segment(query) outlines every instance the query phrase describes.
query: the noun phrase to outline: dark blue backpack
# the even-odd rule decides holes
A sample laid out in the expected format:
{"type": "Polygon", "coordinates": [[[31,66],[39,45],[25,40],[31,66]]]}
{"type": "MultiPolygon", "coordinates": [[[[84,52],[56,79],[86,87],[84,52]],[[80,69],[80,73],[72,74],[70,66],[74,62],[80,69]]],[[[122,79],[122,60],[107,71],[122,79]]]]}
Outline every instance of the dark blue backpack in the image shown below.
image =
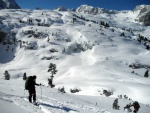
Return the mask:
{"type": "Polygon", "coordinates": [[[25,89],[28,90],[29,90],[30,84],[32,81],[32,76],[29,76],[26,80],[25,85],[25,89]]]}

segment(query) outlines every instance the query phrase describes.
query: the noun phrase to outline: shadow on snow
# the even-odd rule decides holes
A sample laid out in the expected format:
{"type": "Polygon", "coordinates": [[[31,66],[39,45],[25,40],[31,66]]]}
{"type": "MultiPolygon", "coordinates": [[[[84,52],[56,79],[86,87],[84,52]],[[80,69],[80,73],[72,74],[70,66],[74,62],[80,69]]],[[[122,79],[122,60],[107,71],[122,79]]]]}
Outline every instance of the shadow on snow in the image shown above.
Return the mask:
{"type": "Polygon", "coordinates": [[[73,109],[67,107],[61,106],[63,107],[58,106],[54,106],[49,104],[43,103],[40,104],[40,105],[53,108],[63,110],[67,112],[72,111],[78,111],[73,109]]]}

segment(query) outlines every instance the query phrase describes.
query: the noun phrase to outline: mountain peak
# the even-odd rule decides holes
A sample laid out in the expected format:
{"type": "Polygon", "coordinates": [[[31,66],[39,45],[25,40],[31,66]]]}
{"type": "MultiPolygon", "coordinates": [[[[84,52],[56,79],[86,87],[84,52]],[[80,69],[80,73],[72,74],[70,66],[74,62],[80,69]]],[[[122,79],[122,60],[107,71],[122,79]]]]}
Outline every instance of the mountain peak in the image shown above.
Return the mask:
{"type": "Polygon", "coordinates": [[[20,8],[16,2],[14,1],[16,0],[0,0],[0,9],[20,9],[20,8]]]}
{"type": "Polygon", "coordinates": [[[135,7],[134,11],[139,11],[139,15],[140,15],[150,10],[150,5],[139,5],[135,7]]]}
{"type": "Polygon", "coordinates": [[[103,9],[105,8],[100,8],[86,5],[81,5],[81,6],[77,8],[76,12],[83,13],[92,14],[97,15],[95,14],[109,13],[115,13],[118,11],[103,9]]]}
{"type": "Polygon", "coordinates": [[[60,11],[66,11],[68,10],[64,7],[62,6],[58,6],[60,7],[55,8],[55,10],[60,11]]]}
{"type": "Polygon", "coordinates": [[[136,9],[135,7],[134,11],[138,11],[139,13],[137,19],[139,22],[143,23],[143,25],[148,26],[150,25],[150,5],[138,5],[140,6],[136,6],[136,9]]]}
{"type": "Polygon", "coordinates": [[[138,10],[147,9],[147,10],[150,9],[150,5],[139,5],[135,7],[134,11],[138,10]]]}

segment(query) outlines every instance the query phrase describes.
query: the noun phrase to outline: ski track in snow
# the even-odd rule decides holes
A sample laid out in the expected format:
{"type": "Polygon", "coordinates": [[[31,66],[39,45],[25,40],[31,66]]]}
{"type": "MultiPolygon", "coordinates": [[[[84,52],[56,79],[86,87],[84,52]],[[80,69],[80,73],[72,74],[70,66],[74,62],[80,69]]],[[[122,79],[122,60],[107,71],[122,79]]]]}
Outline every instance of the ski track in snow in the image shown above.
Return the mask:
{"type": "MultiPolygon", "coordinates": [[[[38,93],[36,94],[40,96],[38,98],[37,101],[39,104],[39,106],[36,106],[28,102],[28,101],[27,97],[21,96],[0,92],[0,97],[1,97],[0,99],[6,101],[10,103],[13,103],[19,107],[22,107],[20,108],[30,111],[28,112],[44,113],[55,113],[59,112],[68,113],[75,113],[82,112],[77,110],[80,109],[81,109],[86,113],[87,110],[87,112],[98,113],[110,113],[105,111],[93,106],[87,105],[78,104],[78,105],[73,102],[63,101],[59,101],[53,98],[43,95],[42,96],[42,99],[40,99],[41,97],[40,97],[41,94],[38,93]]],[[[61,93],[56,94],[58,95],[62,95],[61,93]]],[[[54,94],[55,96],[55,93],[53,93],[54,94]]],[[[21,89],[23,89],[22,87],[21,89]]],[[[62,94],[64,95],[66,94],[62,94]]]]}

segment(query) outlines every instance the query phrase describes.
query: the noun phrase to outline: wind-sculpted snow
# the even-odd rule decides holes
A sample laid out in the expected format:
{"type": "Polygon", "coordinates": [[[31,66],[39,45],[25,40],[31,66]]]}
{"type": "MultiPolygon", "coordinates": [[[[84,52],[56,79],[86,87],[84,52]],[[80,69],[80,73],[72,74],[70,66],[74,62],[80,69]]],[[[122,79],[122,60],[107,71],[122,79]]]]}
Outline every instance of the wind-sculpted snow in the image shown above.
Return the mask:
{"type": "Polygon", "coordinates": [[[130,11],[126,12],[120,12],[113,14],[102,13],[101,15],[94,15],[82,13],[51,10],[40,10],[7,9],[3,10],[0,10],[0,36],[1,34],[0,43],[0,104],[4,102],[7,105],[15,109],[18,105],[18,110],[20,111],[36,113],[58,113],[62,112],[79,113],[124,113],[123,107],[127,104],[137,100],[141,106],[139,113],[147,113],[150,109],[149,105],[150,101],[150,93],[149,91],[150,81],[149,77],[144,77],[146,70],[149,70],[150,64],[149,58],[150,54],[149,44],[150,36],[150,27],[145,27],[137,23],[135,20],[139,12],[134,12],[130,11]],[[26,71],[27,76],[37,75],[37,82],[46,85],[41,88],[37,86],[37,100],[40,104],[38,107],[28,103],[27,98],[28,92],[24,90],[24,81],[21,79],[26,71]],[[46,87],[48,84],[48,78],[52,75],[47,72],[50,63],[56,64],[58,72],[54,76],[53,82],[56,87],[54,88],[46,87]],[[112,104],[115,98],[118,98],[118,95],[123,97],[119,99],[120,110],[116,110],[112,109],[112,104]],[[4,80],[4,72],[7,70],[11,76],[9,81],[4,80]],[[57,88],[63,87],[64,86],[66,94],[58,93],[57,88]],[[76,89],[76,92],[71,93],[70,91],[76,89]]]}

